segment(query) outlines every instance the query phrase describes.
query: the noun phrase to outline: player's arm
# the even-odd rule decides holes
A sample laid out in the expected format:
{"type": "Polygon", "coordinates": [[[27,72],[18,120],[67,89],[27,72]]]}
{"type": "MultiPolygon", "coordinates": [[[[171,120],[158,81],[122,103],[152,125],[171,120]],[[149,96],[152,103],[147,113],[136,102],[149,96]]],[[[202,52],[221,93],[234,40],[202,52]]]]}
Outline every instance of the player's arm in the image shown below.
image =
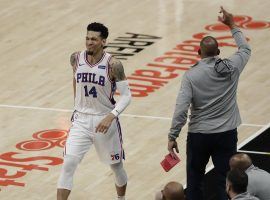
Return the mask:
{"type": "Polygon", "coordinates": [[[71,54],[70,59],[70,63],[72,67],[73,71],[73,88],[74,98],[75,100],[76,88],[76,80],[74,75],[75,75],[77,67],[77,57],[79,52],[75,52],[71,54]]]}
{"type": "Polygon", "coordinates": [[[109,74],[111,78],[116,84],[116,89],[119,91],[120,95],[119,101],[116,103],[115,107],[112,111],[111,113],[116,117],[124,111],[126,107],[130,104],[131,100],[131,94],[127,79],[126,80],[126,76],[124,72],[124,68],[121,62],[118,60],[114,58],[112,58],[110,64],[110,72],[109,74]]]}
{"type": "Polygon", "coordinates": [[[174,114],[172,120],[171,127],[168,136],[168,150],[171,154],[173,158],[174,156],[175,158],[173,149],[175,149],[177,153],[179,153],[178,146],[176,140],[176,139],[179,135],[182,128],[185,124],[187,120],[187,116],[189,107],[191,103],[192,97],[192,88],[188,76],[187,78],[187,73],[185,73],[182,80],[180,89],[176,100],[176,104],[174,114]]]}
{"type": "Polygon", "coordinates": [[[113,57],[110,61],[109,66],[109,73],[110,79],[116,83],[116,87],[120,94],[120,96],[119,100],[116,104],[114,109],[104,118],[96,128],[96,132],[106,133],[110,126],[112,122],[118,115],[124,111],[126,107],[130,104],[131,100],[131,94],[124,70],[122,63],[118,60],[114,58],[113,57]]]}
{"type": "Polygon", "coordinates": [[[238,51],[231,56],[230,56],[228,60],[229,60],[231,65],[239,70],[240,74],[242,72],[249,59],[251,55],[251,49],[247,42],[246,38],[245,37],[241,31],[236,25],[234,21],[233,15],[225,10],[222,6],[220,12],[221,13],[224,15],[221,17],[219,17],[219,21],[220,21],[229,27],[231,31],[233,37],[238,47],[238,51]]]}

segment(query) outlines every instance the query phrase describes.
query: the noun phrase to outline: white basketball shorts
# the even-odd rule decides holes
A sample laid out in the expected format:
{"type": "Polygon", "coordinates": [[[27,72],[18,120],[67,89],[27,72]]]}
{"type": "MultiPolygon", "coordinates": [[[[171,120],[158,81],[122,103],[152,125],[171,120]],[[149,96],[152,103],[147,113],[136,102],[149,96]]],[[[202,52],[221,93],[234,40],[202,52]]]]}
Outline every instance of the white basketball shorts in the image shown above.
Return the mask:
{"type": "Polygon", "coordinates": [[[64,150],[64,155],[71,155],[79,157],[82,160],[86,152],[88,152],[91,146],[94,145],[97,153],[101,161],[107,164],[114,164],[119,162],[123,159],[125,159],[124,151],[122,147],[122,136],[120,124],[118,118],[114,119],[106,134],[100,133],[96,133],[95,129],[102,119],[106,117],[106,115],[99,116],[95,115],[84,114],[77,111],[75,111],[72,118],[72,123],[66,143],[64,150]]]}

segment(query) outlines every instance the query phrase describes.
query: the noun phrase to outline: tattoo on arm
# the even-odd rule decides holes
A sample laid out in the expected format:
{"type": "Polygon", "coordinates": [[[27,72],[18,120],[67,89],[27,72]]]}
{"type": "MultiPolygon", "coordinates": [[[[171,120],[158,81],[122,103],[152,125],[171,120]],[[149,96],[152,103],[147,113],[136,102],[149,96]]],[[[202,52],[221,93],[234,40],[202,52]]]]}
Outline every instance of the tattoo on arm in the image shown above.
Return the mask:
{"type": "Polygon", "coordinates": [[[74,75],[76,71],[76,58],[79,52],[73,52],[75,53],[71,54],[70,59],[70,63],[72,67],[73,71],[73,88],[74,98],[75,100],[76,90],[76,78],[75,80],[74,75]]]}
{"type": "Polygon", "coordinates": [[[70,59],[70,63],[73,69],[73,72],[77,71],[76,70],[76,58],[79,52],[75,52],[71,54],[70,59]]]}
{"type": "MultiPolygon", "coordinates": [[[[76,71],[76,59],[78,52],[74,52],[70,57],[70,63],[72,67],[73,71],[73,77],[76,71]]],[[[74,99],[75,101],[76,89],[76,81],[74,77],[73,78],[73,87],[74,99]]]]}
{"type": "Polygon", "coordinates": [[[76,91],[76,80],[77,79],[73,78],[73,87],[74,99],[75,101],[76,91]]]}
{"type": "Polygon", "coordinates": [[[78,52],[75,52],[71,54],[70,59],[70,64],[74,67],[76,64],[76,59],[78,52]]]}
{"type": "Polygon", "coordinates": [[[116,82],[119,81],[126,80],[126,75],[125,77],[124,69],[122,63],[118,60],[116,60],[114,59],[111,64],[111,70],[112,76],[115,82],[116,80],[116,82]]]}

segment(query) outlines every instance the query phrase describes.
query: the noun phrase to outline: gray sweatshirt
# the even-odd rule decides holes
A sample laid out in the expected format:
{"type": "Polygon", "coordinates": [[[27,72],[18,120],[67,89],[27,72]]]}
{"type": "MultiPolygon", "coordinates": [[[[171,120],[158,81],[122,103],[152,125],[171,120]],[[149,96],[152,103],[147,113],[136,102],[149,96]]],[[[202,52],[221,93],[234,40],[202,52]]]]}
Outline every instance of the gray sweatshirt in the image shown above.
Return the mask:
{"type": "Polygon", "coordinates": [[[241,124],[241,119],[236,99],[236,95],[239,77],[249,59],[251,52],[250,48],[242,32],[237,28],[231,30],[233,36],[238,47],[238,51],[228,58],[221,61],[218,56],[205,58],[200,61],[183,75],[180,91],[179,91],[176,102],[175,110],[169,134],[169,138],[174,138],[178,137],[181,130],[185,124],[187,119],[187,115],[189,107],[191,111],[189,126],[189,132],[202,133],[206,134],[223,132],[234,129],[241,124]]]}
{"type": "Polygon", "coordinates": [[[248,176],[248,185],[247,190],[250,194],[255,196],[259,198],[261,200],[270,200],[270,174],[267,172],[254,166],[255,165],[251,165],[246,171],[246,173],[248,176]]]}
{"type": "Polygon", "coordinates": [[[251,195],[247,192],[239,194],[238,195],[231,199],[232,200],[261,200],[259,199],[258,198],[251,195]]]}

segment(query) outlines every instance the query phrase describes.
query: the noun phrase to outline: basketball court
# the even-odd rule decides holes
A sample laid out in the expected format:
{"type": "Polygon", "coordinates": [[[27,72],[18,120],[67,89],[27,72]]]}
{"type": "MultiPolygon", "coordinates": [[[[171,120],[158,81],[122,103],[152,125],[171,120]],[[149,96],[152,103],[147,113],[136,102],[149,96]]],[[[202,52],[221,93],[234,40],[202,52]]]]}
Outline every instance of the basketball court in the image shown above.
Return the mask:
{"type": "MultiPolygon", "coordinates": [[[[65,1],[42,0],[38,1],[25,0],[21,1],[1,0],[0,5],[0,67],[1,71],[0,76],[2,83],[0,87],[0,189],[0,200],[47,200],[56,199],[56,186],[61,167],[63,147],[69,127],[73,106],[72,69],[69,63],[69,57],[73,52],[85,49],[86,26],[91,22],[100,22],[108,26],[110,32],[106,50],[122,61],[133,95],[132,103],[120,117],[122,127],[126,157],[125,166],[129,178],[126,199],[135,200],[154,199],[154,193],[167,182],[173,180],[186,184],[185,160],[187,125],[182,131],[178,139],[181,163],[167,173],[160,167],[160,162],[167,153],[167,137],[182,76],[189,67],[198,61],[197,50],[200,39],[206,35],[211,35],[217,38],[220,46],[222,59],[237,50],[229,31],[216,20],[220,5],[236,16],[237,25],[241,27],[252,48],[252,56],[241,76],[238,89],[238,101],[243,123],[239,128],[238,145],[244,151],[269,156],[269,140],[262,139],[250,148],[242,148],[262,133],[269,135],[266,131],[270,125],[270,74],[269,65],[270,31],[269,1],[222,0],[218,1],[200,0],[154,0],[134,1],[130,0],[110,1],[85,0],[65,1]],[[268,147],[262,150],[254,148],[261,145],[268,147]]],[[[70,200],[87,200],[91,199],[110,200],[116,196],[113,181],[113,175],[109,167],[100,162],[93,147],[83,160],[75,174],[74,187],[70,196],[70,200]]],[[[211,163],[207,166],[211,169],[211,163]]]]}

